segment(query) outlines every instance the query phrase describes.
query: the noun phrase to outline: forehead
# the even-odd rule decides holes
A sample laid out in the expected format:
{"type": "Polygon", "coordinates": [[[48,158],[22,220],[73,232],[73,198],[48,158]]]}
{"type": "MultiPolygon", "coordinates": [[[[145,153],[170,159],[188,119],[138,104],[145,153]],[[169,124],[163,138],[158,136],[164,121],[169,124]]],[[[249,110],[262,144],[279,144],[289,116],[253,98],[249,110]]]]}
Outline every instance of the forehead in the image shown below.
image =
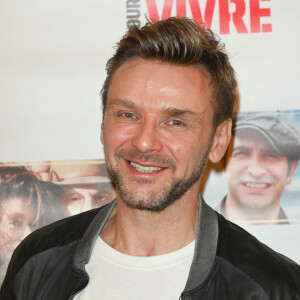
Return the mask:
{"type": "Polygon", "coordinates": [[[177,65],[159,61],[139,58],[134,58],[121,66],[114,74],[108,92],[108,106],[115,99],[122,99],[133,101],[140,105],[145,106],[149,109],[158,108],[158,103],[160,107],[173,107],[190,110],[197,112],[202,112],[206,109],[211,109],[213,105],[212,88],[210,84],[210,76],[206,70],[200,66],[193,66],[177,65]],[[160,101],[153,101],[158,99],[160,101]]]}
{"type": "Polygon", "coordinates": [[[6,198],[1,201],[1,208],[8,213],[8,212],[17,211],[23,212],[24,208],[33,206],[30,200],[31,199],[29,199],[25,197],[16,197],[12,196],[6,198]]]}
{"type": "Polygon", "coordinates": [[[240,130],[242,131],[238,131],[234,137],[234,148],[241,147],[245,147],[250,149],[254,149],[254,148],[264,152],[266,151],[271,152],[277,153],[277,152],[268,141],[262,134],[254,130],[240,130]]]}

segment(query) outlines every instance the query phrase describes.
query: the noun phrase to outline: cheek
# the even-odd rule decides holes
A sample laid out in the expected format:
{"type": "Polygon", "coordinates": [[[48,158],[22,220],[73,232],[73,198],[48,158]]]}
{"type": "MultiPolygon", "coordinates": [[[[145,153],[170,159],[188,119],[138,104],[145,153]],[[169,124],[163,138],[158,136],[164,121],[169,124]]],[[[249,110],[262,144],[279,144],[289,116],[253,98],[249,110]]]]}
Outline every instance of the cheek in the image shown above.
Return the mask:
{"type": "Polygon", "coordinates": [[[175,135],[176,136],[165,136],[161,139],[164,149],[163,151],[168,155],[172,156],[175,160],[179,163],[185,162],[190,160],[194,157],[196,157],[195,150],[193,144],[175,135]]]}
{"type": "Polygon", "coordinates": [[[178,166],[180,165],[185,166],[189,168],[193,168],[198,165],[203,155],[203,150],[199,144],[195,139],[187,138],[178,138],[176,135],[168,139],[165,139],[164,144],[164,148],[167,153],[167,155],[171,155],[177,162],[178,166]]]}
{"type": "Polygon", "coordinates": [[[225,178],[229,181],[231,181],[237,179],[237,175],[238,175],[243,172],[244,168],[242,162],[239,162],[232,161],[228,162],[226,167],[225,174],[225,178]]]}
{"type": "Polygon", "coordinates": [[[268,162],[267,169],[268,172],[279,180],[286,183],[287,180],[288,182],[288,171],[287,164],[280,162],[268,162]]]}
{"type": "Polygon", "coordinates": [[[8,227],[4,228],[2,228],[0,236],[0,243],[4,248],[9,247],[10,247],[15,244],[16,244],[15,246],[17,246],[17,237],[18,239],[17,234],[15,231],[8,227]]]}
{"type": "Polygon", "coordinates": [[[290,184],[292,180],[291,176],[288,176],[287,174],[287,170],[283,170],[285,171],[281,170],[283,171],[277,173],[277,177],[279,181],[280,181],[282,186],[284,187],[288,184],[290,184]]]}
{"type": "Polygon", "coordinates": [[[133,126],[122,126],[118,125],[120,126],[108,126],[104,133],[104,146],[110,149],[115,148],[116,148],[130,142],[131,139],[135,132],[134,133],[134,128],[131,127],[133,126]]]}
{"type": "Polygon", "coordinates": [[[80,209],[82,205],[82,200],[77,200],[75,201],[71,199],[68,199],[66,202],[66,208],[69,214],[69,215],[73,215],[79,213],[80,211],[80,209]]]}
{"type": "Polygon", "coordinates": [[[69,214],[70,215],[74,215],[80,212],[79,206],[78,208],[76,205],[71,205],[71,204],[67,206],[67,210],[69,214]]]}
{"type": "Polygon", "coordinates": [[[0,224],[1,232],[1,237],[3,238],[12,232],[13,232],[12,228],[9,225],[9,220],[4,216],[3,216],[0,224]]]}
{"type": "Polygon", "coordinates": [[[172,144],[171,142],[169,148],[173,151],[171,152],[180,153],[182,152],[182,143],[179,142],[181,141],[177,141],[175,140],[172,144]]]}

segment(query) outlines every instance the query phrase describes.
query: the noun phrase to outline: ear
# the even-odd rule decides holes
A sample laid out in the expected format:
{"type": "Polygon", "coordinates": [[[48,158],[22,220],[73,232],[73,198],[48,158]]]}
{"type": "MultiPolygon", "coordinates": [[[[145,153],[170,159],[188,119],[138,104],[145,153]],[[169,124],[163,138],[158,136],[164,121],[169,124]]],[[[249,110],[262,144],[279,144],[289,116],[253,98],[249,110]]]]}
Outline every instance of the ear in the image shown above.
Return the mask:
{"type": "Polygon", "coordinates": [[[100,139],[102,144],[104,144],[104,122],[102,119],[101,126],[101,130],[100,139]]]}
{"type": "Polygon", "coordinates": [[[223,156],[228,146],[231,137],[232,121],[231,119],[227,119],[218,126],[216,130],[211,148],[208,157],[211,162],[216,163],[220,161],[220,160],[223,156]]]}
{"type": "Polygon", "coordinates": [[[287,176],[287,184],[290,184],[292,181],[292,176],[298,165],[298,161],[291,161],[291,164],[289,172],[287,176]]]}
{"type": "Polygon", "coordinates": [[[232,154],[234,147],[234,137],[235,136],[231,135],[231,138],[228,146],[222,159],[221,160],[222,166],[224,170],[225,171],[226,171],[226,167],[228,164],[232,154]]]}

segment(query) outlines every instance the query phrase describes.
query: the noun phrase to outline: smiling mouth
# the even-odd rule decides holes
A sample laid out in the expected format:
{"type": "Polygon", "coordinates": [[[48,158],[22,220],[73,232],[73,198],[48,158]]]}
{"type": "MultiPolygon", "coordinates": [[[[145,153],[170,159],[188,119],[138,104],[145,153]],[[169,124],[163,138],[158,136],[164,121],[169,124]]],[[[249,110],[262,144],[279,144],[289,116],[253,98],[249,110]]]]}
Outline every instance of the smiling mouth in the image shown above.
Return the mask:
{"type": "Polygon", "coordinates": [[[256,183],[250,182],[247,182],[243,183],[243,185],[249,188],[262,189],[263,189],[267,188],[271,186],[271,184],[267,183],[256,183]]]}
{"type": "Polygon", "coordinates": [[[152,166],[143,166],[136,163],[134,163],[130,161],[128,161],[129,164],[139,172],[146,173],[151,173],[157,171],[164,169],[163,168],[152,166]]]}

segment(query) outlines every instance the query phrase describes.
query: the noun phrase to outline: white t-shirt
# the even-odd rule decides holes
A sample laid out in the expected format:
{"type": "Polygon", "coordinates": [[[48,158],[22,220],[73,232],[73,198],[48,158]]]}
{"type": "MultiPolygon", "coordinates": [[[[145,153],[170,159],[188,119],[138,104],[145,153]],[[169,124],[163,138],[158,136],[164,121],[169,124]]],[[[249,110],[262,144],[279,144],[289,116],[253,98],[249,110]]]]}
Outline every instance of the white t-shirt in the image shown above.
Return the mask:
{"type": "Polygon", "coordinates": [[[142,300],[158,299],[169,300],[179,299],[181,293],[184,289],[188,276],[193,257],[195,241],[176,251],[158,256],[142,257],[131,256],[118,252],[107,244],[99,237],[96,242],[90,261],[86,266],[90,279],[88,286],[73,299],[78,300],[117,300],[136,300],[134,299],[142,300]]]}

